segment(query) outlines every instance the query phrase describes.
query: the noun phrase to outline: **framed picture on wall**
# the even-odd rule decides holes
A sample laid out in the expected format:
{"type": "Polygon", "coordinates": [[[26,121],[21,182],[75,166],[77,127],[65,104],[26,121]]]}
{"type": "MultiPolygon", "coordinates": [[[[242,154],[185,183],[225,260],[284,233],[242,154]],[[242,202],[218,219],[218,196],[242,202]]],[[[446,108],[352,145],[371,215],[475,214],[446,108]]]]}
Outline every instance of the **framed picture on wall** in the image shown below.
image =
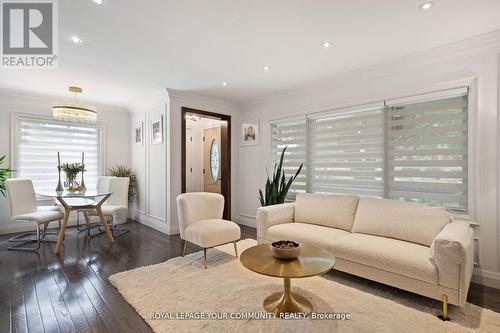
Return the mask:
{"type": "Polygon", "coordinates": [[[154,144],[161,144],[163,141],[163,116],[159,116],[161,117],[157,120],[153,120],[151,123],[151,143],[154,144]]]}
{"type": "Polygon", "coordinates": [[[244,121],[242,122],[241,131],[241,144],[242,146],[246,146],[259,145],[260,141],[260,130],[259,121],[257,118],[256,120],[244,121]]]}
{"type": "Polygon", "coordinates": [[[143,142],[144,138],[144,123],[142,122],[140,122],[136,128],[135,126],[135,143],[137,146],[141,146],[145,143],[143,142]]]}

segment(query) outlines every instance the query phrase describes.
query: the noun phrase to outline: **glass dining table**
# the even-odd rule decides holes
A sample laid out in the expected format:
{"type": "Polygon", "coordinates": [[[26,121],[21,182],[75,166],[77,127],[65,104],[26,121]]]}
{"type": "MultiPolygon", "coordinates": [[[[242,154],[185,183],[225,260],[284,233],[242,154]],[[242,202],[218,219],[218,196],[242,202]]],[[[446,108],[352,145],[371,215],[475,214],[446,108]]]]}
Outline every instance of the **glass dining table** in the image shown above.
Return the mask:
{"type": "Polygon", "coordinates": [[[37,191],[36,193],[38,196],[50,198],[60,203],[64,209],[64,216],[58,236],[54,253],[59,256],[65,236],[65,232],[69,218],[71,212],[77,210],[95,210],[100,219],[100,223],[102,224],[106,234],[110,243],[115,242],[106,219],[103,214],[101,208],[102,204],[108,199],[112,192],[99,190],[87,190],[84,192],[56,191],[37,191]]]}

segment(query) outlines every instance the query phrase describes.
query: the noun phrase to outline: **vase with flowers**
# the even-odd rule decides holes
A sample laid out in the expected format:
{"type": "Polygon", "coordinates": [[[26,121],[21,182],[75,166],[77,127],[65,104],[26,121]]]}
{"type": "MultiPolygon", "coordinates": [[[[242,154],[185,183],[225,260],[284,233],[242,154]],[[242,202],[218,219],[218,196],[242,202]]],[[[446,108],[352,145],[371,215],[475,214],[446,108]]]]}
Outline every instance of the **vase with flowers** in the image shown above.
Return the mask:
{"type": "Polygon", "coordinates": [[[63,163],[60,167],[62,171],[64,171],[66,178],[64,183],[65,189],[71,192],[76,192],[84,190],[84,187],[77,181],[77,177],[80,172],[84,172],[85,168],[84,164],[78,163],[63,163]]]}

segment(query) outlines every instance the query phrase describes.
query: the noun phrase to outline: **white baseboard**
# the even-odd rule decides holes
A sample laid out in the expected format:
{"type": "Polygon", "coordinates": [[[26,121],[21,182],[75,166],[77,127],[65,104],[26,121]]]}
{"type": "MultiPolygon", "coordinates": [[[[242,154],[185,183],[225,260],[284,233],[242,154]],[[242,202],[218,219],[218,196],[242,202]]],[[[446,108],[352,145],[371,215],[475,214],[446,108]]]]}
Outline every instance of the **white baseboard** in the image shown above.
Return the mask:
{"type": "Polygon", "coordinates": [[[130,218],[131,218],[138,222],[168,235],[173,235],[179,233],[178,228],[172,228],[168,222],[168,221],[152,216],[143,213],[137,212],[133,212],[130,214],[130,218]]]}
{"type": "Polygon", "coordinates": [[[251,217],[243,215],[240,214],[235,222],[239,223],[239,224],[251,227],[256,228],[256,221],[254,217],[251,217]]]}
{"type": "Polygon", "coordinates": [[[480,268],[475,268],[474,271],[472,278],[472,282],[482,285],[498,289],[500,289],[500,273],[486,270],[478,269],[480,268]]]}

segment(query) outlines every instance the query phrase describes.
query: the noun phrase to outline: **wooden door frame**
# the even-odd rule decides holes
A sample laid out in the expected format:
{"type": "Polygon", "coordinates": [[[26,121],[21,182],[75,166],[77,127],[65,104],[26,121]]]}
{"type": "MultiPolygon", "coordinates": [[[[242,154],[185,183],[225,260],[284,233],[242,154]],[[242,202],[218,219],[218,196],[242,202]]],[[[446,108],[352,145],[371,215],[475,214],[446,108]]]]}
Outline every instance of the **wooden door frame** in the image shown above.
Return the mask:
{"type": "Polygon", "coordinates": [[[227,122],[227,126],[221,125],[221,193],[225,199],[223,218],[229,220],[231,219],[231,116],[212,112],[194,109],[182,106],[181,111],[181,190],[182,194],[186,192],[186,119],[185,117],[188,113],[210,118],[219,119],[227,122]]]}

